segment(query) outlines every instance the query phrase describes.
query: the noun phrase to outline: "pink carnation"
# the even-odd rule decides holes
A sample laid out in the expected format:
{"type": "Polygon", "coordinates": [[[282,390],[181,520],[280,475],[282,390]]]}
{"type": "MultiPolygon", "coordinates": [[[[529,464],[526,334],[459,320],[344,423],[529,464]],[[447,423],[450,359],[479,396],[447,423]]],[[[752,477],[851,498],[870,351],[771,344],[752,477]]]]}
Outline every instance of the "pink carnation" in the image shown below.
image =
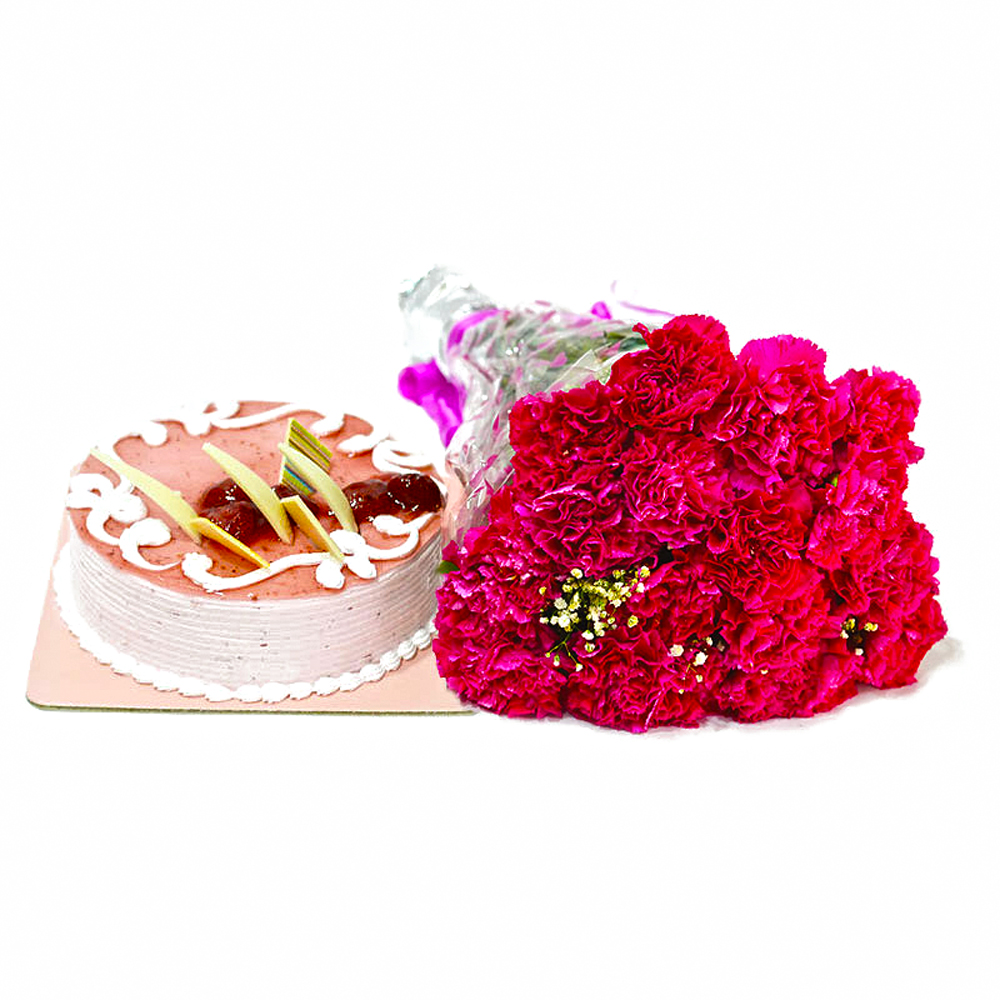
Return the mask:
{"type": "Polygon", "coordinates": [[[617,390],[619,417],[627,426],[648,431],[659,430],[692,431],[698,421],[706,419],[725,402],[726,394],[737,373],[724,327],[712,318],[700,316],[681,316],[673,319],[662,328],[651,331],[640,325],[635,328],[644,334],[649,349],[625,355],[615,362],[608,385],[617,390]]]}
{"type": "Polygon", "coordinates": [[[729,476],[736,487],[769,489],[795,477],[820,482],[833,471],[832,441],[836,435],[845,405],[824,375],[825,353],[809,341],[787,336],[749,342],[739,355],[740,375],[725,412],[718,413],[705,429],[710,437],[726,443],[729,476]]]}
{"type": "Polygon", "coordinates": [[[693,434],[682,435],[660,432],[648,435],[639,433],[624,458],[622,485],[625,508],[640,530],[651,534],[661,543],[678,548],[701,539],[724,511],[732,504],[733,490],[718,450],[713,443],[693,434]]]}

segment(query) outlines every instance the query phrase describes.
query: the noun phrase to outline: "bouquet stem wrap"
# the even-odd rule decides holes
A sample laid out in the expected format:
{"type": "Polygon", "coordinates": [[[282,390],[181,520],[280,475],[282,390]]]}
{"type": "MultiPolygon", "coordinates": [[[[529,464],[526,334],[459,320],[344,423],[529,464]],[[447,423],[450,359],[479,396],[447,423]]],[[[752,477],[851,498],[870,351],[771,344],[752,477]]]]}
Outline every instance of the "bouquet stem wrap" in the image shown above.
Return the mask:
{"type": "Polygon", "coordinates": [[[445,553],[435,647],[440,673],[461,697],[493,712],[541,717],[570,714],[594,723],[639,732],[659,725],[694,725],[711,714],[747,722],[827,711],[858,692],[860,686],[895,687],[912,682],[924,653],[945,634],[929,533],[906,509],[907,467],[923,454],[910,439],[920,399],[913,384],[891,371],[852,371],[828,381],[823,351],[807,340],[784,336],[752,341],[734,357],[723,325],[711,318],[642,310],[649,326],[614,318],[602,302],[583,315],[543,302],[503,309],[453,271],[436,267],[400,295],[414,364],[401,374],[400,389],[435,417],[447,446],[448,463],[465,490],[445,553]]]}

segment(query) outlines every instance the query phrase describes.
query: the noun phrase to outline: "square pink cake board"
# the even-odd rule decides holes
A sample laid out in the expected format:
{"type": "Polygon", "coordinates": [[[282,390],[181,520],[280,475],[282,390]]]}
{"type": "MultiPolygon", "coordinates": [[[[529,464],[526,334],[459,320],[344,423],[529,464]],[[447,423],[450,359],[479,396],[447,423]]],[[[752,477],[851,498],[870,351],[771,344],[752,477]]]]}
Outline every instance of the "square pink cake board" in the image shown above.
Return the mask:
{"type": "MultiPolygon", "coordinates": [[[[425,713],[470,714],[470,710],[462,705],[437,673],[433,651],[427,648],[376,682],[363,684],[353,691],[322,695],[314,694],[302,699],[288,699],[275,703],[211,702],[203,697],[187,697],[175,692],[163,692],[114,671],[83,650],[63,623],[53,592],[50,578],[28,679],[27,698],[32,704],[44,708],[224,712],[325,713],[425,713]]],[[[68,537],[68,522],[64,519],[59,535],[56,555],[68,537]]]]}

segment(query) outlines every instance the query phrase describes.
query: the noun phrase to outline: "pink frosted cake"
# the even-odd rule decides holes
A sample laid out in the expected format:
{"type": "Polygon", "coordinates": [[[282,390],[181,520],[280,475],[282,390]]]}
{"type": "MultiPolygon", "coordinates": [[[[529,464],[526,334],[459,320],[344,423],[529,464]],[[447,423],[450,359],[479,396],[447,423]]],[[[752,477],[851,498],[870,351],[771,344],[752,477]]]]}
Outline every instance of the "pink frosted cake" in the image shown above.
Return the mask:
{"type": "Polygon", "coordinates": [[[232,402],[196,407],[131,430],[87,458],[70,481],[71,537],[57,561],[54,583],[63,618],[85,649],[114,670],[161,689],[214,700],[270,701],[330,694],[381,678],[430,643],[440,551],[439,530],[444,491],[428,460],[407,450],[371,424],[351,415],[325,415],[306,407],[259,402],[232,402]]]}

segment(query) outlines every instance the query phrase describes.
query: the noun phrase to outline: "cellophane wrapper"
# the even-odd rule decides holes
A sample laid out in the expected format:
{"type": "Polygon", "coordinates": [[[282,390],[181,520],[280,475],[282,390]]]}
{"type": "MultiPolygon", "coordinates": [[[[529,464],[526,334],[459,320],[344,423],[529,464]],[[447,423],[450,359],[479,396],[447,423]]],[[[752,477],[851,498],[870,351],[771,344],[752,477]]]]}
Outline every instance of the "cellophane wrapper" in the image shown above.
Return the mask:
{"type": "Polygon", "coordinates": [[[407,346],[415,365],[435,363],[443,378],[456,390],[457,409],[450,428],[442,424],[447,466],[464,487],[464,498],[449,529],[450,539],[460,543],[466,531],[487,521],[489,499],[510,477],[512,452],[509,440],[509,413],[514,403],[523,396],[574,388],[595,379],[607,381],[613,362],[624,354],[645,348],[643,337],[632,329],[632,323],[592,313],[582,315],[541,300],[514,307],[500,307],[456,271],[436,266],[421,278],[406,285],[400,293],[400,306],[406,325],[407,346]]]}

